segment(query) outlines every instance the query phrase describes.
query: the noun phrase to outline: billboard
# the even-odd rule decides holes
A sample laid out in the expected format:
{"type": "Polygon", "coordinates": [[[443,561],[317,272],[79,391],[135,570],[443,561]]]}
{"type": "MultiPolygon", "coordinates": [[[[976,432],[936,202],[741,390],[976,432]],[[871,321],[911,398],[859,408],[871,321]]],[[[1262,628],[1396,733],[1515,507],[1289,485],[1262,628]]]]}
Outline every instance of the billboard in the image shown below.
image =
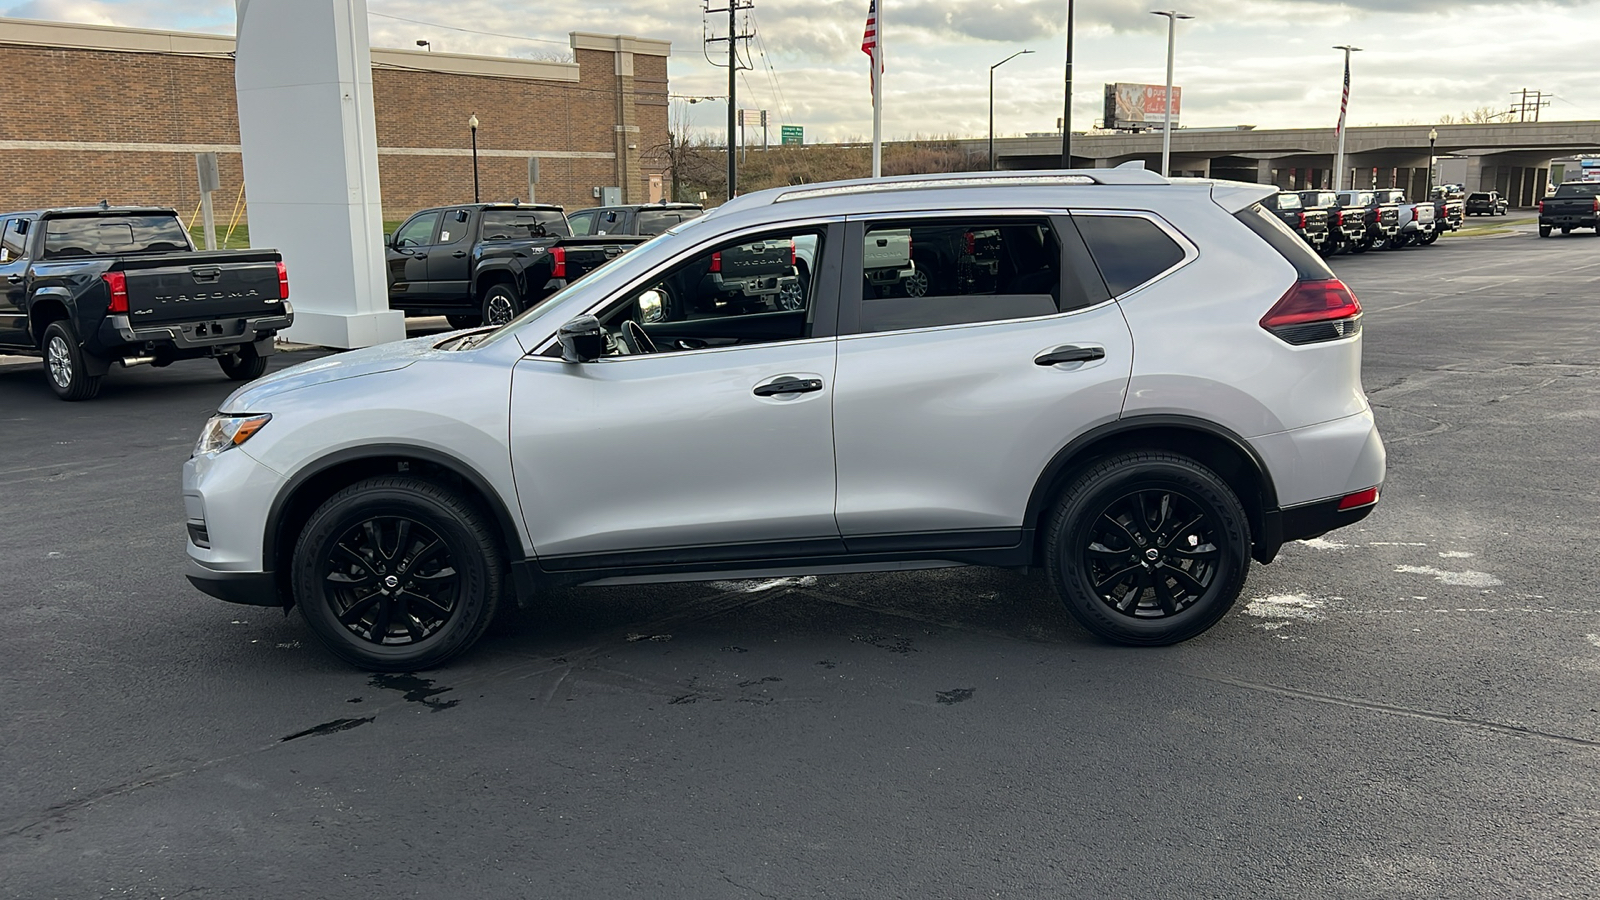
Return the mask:
{"type": "MultiPolygon", "coordinates": [[[[1166,120],[1166,89],[1164,85],[1152,85],[1116,83],[1105,85],[1104,128],[1118,130],[1146,130],[1160,128],[1166,120]]],[[[1174,85],[1172,103],[1173,128],[1177,128],[1181,117],[1181,88],[1174,85]]]]}

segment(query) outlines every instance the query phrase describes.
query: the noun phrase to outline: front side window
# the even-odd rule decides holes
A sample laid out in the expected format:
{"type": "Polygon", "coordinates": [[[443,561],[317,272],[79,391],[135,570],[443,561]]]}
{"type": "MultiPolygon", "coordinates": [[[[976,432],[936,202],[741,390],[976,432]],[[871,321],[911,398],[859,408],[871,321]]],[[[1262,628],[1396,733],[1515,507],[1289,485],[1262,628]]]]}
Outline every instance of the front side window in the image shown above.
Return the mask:
{"type": "Polygon", "coordinates": [[[417,215],[403,225],[395,235],[394,245],[398,248],[409,248],[430,245],[433,239],[433,235],[441,217],[440,211],[431,211],[417,215]]]}
{"type": "Polygon", "coordinates": [[[1055,314],[1061,310],[1063,256],[1059,239],[1048,219],[975,218],[874,223],[865,230],[861,266],[862,302],[858,329],[866,333],[1015,319],[1055,314]]]}
{"type": "Polygon", "coordinates": [[[807,229],[781,231],[728,243],[698,254],[666,271],[598,315],[607,336],[607,357],[749,345],[806,338],[812,336],[814,303],[824,242],[822,230],[807,229]]]}

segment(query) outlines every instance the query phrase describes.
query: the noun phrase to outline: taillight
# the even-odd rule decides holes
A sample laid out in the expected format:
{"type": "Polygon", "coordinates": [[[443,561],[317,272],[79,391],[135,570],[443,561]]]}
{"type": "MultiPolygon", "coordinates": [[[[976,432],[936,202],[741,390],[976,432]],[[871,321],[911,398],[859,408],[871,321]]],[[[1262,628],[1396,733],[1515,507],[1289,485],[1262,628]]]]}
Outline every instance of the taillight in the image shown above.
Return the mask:
{"type": "Polygon", "coordinates": [[[284,262],[280,261],[276,263],[280,295],[279,300],[287,300],[289,297],[289,286],[286,266],[284,262]]]}
{"type": "Polygon", "coordinates": [[[1375,487],[1347,495],[1341,498],[1336,508],[1340,511],[1344,511],[1372,505],[1377,503],[1379,499],[1379,488],[1375,487]]]}
{"type": "Polygon", "coordinates": [[[964,232],[963,237],[963,241],[964,253],[968,255],[975,255],[975,234],[972,232],[964,232]]]}
{"type": "Polygon", "coordinates": [[[1263,317],[1259,324],[1278,338],[1290,344],[1300,345],[1349,337],[1359,332],[1362,308],[1353,293],[1338,279],[1298,281],[1263,317]]]}
{"type": "Polygon", "coordinates": [[[1544,212],[1544,201],[1540,200],[1537,204],[1537,212],[1542,215],[1544,212]]]}
{"type": "Polygon", "coordinates": [[[107,312],[118,313],[129,313],[129,303],[125,275],[121,272],[108,272],[101,275],[108,288],[110,295],[110,301],[107,312]]]}
{"type": "Polygon", "coordinates": [[[1306,227],[1306,213],[1302,211],[1298,215],[1298,227],[1303,231],[1306,227]]]}
{"type": "Polygon", "coordinates": [[[790,244],[790,261],[789,265],[793,267],[797,265],[797,254],[795,242],[791,239],[790,244]]]}
{"type": "Polygon", "coordinates": [[[552,277],[557,278],[565,278],[567,275],[566,262],[566,253],[564,248],[560,247],[555,247],[550,250],[550,255],[552,262],[552,277]]]}
{"type": "Polygon", "coordinates": [[[1344,226],[1344,214],[1343,210],[1338,210],[1335,214],[1336,218],[1334,223],[1339,226],[1344,226]]]}
{"type": "Polygon", "coordinates": [[[710,268],[710,272],[719,274],[722,270],[722,253],[719,251],[712,254],[710,268]]]}
{"type": "Polygon", "coordinates": [[[1593,200],[1593,209],[1595,212],[1600,213],[1600,195],[1597,195],[1593,200]]]}

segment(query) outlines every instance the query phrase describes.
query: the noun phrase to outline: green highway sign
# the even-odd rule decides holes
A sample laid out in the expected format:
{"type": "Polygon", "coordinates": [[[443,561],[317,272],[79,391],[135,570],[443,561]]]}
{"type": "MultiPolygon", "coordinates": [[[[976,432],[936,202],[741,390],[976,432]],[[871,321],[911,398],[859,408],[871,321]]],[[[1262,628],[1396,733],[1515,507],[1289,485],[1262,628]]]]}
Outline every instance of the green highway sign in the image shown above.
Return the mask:
{"type": "Polygon", "coordinates": [[[781,145],[803,145],[804,141],[804,133],[803,126],[791,125],[783,125],[781,128],[781,145]]]}

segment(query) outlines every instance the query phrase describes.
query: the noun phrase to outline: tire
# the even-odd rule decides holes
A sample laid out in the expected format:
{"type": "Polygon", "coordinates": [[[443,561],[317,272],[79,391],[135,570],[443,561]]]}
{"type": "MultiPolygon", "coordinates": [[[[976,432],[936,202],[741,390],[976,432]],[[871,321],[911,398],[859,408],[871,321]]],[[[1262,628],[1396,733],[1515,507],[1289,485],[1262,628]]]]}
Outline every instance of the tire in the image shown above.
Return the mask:
{"type": "Polygon", "coordinates": [[[1539,238],[1549,238],[1551,235],[1552,227],[1547,225],[1540,225],[1538,229],[1539,238]]]}
{"type": "Polygon", "coordinates": [[[1423,246],[1430,246],[1437,242],[1441,236],[1441,232],[1436,230],[1436,231],[1430,233],[1418,242],[1423,246]]]}
{"type": "Polygon", "coordinates": [[[371,671],[414,671],[437,666],[472,646],[488,628],[506,591],[506,566],[497,535],[485,513],[444,486],[413,477],[387,476],[367,479],[336,493],[315,512],[300,533],[290,566],[294,599],[314,634],[333,654],[354,665],[371,671]]]}
{"type": "Polygon", "coordinates": [[[1205,632],[1227,613],[1243,588],[1249,567],[1250,533],[1245,511],[1231,489],[1214,473],[1190,459],[1161,451],[1138,451],[1103,460],[1077,477],[1060,497],[1046,524],[1046,574],[1073,617],[1088,630],[1107,640],[1130,645],[1159,646],[1182,642],[1205,632]]]}
{"type": "Polygon", "coordinates": [[[1570,235],[1573,229],[1569,226],[1564,226],[1560,229],[1562,236],[1570,235]]]}
{"type": "Polygon", "coordinates": [[[103,376],[89,374],[85,354],[70,323],[64,320],[50,322],[46,328],[43,339],[44,367],[47,382],[60,399],[73,402],[92,399],[98,394],[103,376]]]}
{"type": "Polygon", "coordinates": [[[520,296],[511,284],[497,283],[489,288],[484,297],[481,316],[482,324],[497,326],[507,323],[522,311],[520,296]]]}
{"type": "Polygon", "coordinates": [[[919,269],[913,271],[912,275],[902,280],[902,287],[907,297],[922,297],[927,295],[930,285],[929,277],[926,272],[919,269]]]}
{"type": "Polygon", "coordinates": [[[1362,254],[1368,252],[1372,246],[1372,241],[1368,238],[1363,238],[1362,240],[1348,247],[1349,251],[1354,254],[1362,254]]]}
{"type": "Polygon", "coordinates": [[[221,369],[229,379],[237,381],[250,381],[260,377],[265,373],[267,366],[267,358],[258,354],[253,345],[242,345],[237,353],[216,357],[221,369]]]}

